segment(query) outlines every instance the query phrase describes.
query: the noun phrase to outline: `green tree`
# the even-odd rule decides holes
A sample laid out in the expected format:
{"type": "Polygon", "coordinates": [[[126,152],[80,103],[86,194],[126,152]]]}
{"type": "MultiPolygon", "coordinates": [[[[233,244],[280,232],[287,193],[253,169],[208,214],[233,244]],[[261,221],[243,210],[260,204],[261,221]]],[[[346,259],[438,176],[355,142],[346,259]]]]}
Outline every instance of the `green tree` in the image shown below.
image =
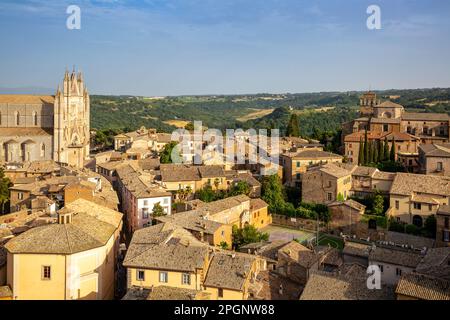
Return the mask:
{"type": "Polygon", "coordinates": [[[339,192],[337,196],[337,199],[336,200],[340,202],[344,202],[345,200],[343,194],[339,192]]]}
{"type": "Polygon", "coordinates": [[[233,224],[232,231],[232,236],[233,248],[238,249],[242,246],[250,243],[254,243],[262,241],[268,241],[269,237],[268,233],[263,233],[259,231],[252,225],[247,225],[243,228],[239,228],[233,224]]]}
{"type": "Polygon", "coordinates": [[[213,189],[211,185],[206,184],[204,187],[196,192],[196,198],[197,198],[205,202],[211,202],[216,200],[217,198],[217,196],[213,189]]]}
{"type": "Polygon", "coordinates": [[[358,165],[362,166],[365,162],[364,153],[364,144],[362,138],[360,140],[359,148],[358,165]]]}
{"type": "Polygon", "coordinates": [[[221,243],[220,241],[219,247],[224,250],[228,250],[229,248],[228,243],[224,241],[222,241],[221,243]]]}
{"type": "Polygon", "coordinates": [[[389,160],[389,146],[387,138],[387,136],[384,141],[384,148],[383,157],[383,161],[389,160]]]}
{"type": "Polygon", "coordinates": [[[275,213],[283,213],[286,204],[284,192],[283,188],[282,183],[279,177],[275,174],[276,175],[264,176],[262,181],[261,192],[262,196],[260,197],[269,204],[269,211],[275,213]]]}
{"type": "Polygon", "coordinates": [[[388,161],[384,161],[378,164],[377,167],[380,171],[391,172],[406,172],[406,169],[402,163],[398,161],[394,161],[386,160],[388,161]]]}
{"type": "Polygon", "coordinates": [[[369,154],[368,158],[367,163],[370,164],[374,162],[373,155],[374,155],[373,153],[374,149],[373,146],[373,142],[371,139],[368,143],[368,154],[369,154]]]}
{"type": "Polygon", "coordinates": [[[384,151],[384,146],[383,141],[379,140],[378,141],[378,162],[383,162],[385,160],[384,151]]]}
{"type": "Polygon", "coordinates": [[[192,189],[191,186],[187,186],[186,188],[180,189],[175,192],[178,194],[178,199],[179,197],[180,201],[186,201],[192,193],[192,189]]]}
{"type": "Polygon", "coordinates": [[[436,219],[434,215],[431,215],[427,217],[424,223],[424,230],[427,237],[434,238],[436,237],[436,233],[437,223],[436,219]]]}
{"type": "Polygon", "coordinates": [[[364,159],[365,161],[361,164],[364,165],[368,163],[369,163],[369,157],[368,134],[366,129],[364,137],[364,159]]]}
{"type": "Polygon", "coordinates": [[[171,159],[172,150],[176,147],[178,143],[174,141],[172,141],[164,146],[164,147],[160,154],[160,162],[163,164],[172,163],[172,157],[171,159]]]}
{"type": "Polygon", "coordinates": [[[388,230],[391,231],[403,233],[405,232],[405,225],[401,223],[396,221],[392,216],[389,220],[389,225],[388,230]]]}
{"type": "Polygon", "coordinates": [[[5,211],[5,207],[8,202],[9,204],[10,196],[10,192],[9,188],[13,185],[12,184],[9,178],[5,176],[3,168],[0,168],[0,197],[1,213],[7,213],[8,210],[5,211]]]}
{"type": "Polygon", "coordinates": [[[286,131],[286,136],[291,137],[299,137],[300,135],[299,123],[297,114],[293,113],[290,118],[288,124],[286,131]]]}
{"type": "Polygon", "coordinates": [[[379,162],[379,144],[378,140],[374,140],[373,143],[373,163],[375,163],[375,164],[379,162]]]}
{"type": "Polygon", "coordinates": [[[233,184],[229,192],[229,196],[235,196],[243,194],[245,195],[249,195],[251,190],[249,184],[245,181],[238,181],[237,183],[233,184]]]}
{"type": "Polygon", "coordinates": [[[378,194],[376,194],[373,199],[373,206],[372,211],[374,215],[376,215],[380,216],[384,215],[384,199],[382,195],[378,194]]]}
{"type": "Polygon", "coordinates": [[[420,228],[415,225],[411,224],[409,224],[405,226],[405,233],[415,235],[419,235],[420,233],[420,228]]]}
{"type": "Polygon", "coordinates": [[[166,214],[163,208],[160,204],[159,202],[157,203],[155,203],[152,210],[152,217],[158,217],[166,215],[166,214]]]}
{"type": "Polygon", "coordinates": [[[396,149],[395,140],[393,137],[390,153],[389,158],[391,161],[395,161],[396,160],[395,157],[396,151],[395,151],[396,149]]]}

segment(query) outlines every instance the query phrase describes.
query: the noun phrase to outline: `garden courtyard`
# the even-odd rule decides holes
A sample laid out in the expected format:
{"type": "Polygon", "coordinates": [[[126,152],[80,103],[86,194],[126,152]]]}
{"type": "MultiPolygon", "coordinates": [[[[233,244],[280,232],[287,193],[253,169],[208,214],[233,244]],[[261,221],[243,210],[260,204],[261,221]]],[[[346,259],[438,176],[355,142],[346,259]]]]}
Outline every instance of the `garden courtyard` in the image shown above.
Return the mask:
{"type": "MultiPolygon", "coordinates": [[[[297,239],[301,243],[306,243],[311,241],[316,238],[316,233],[311,231],[290,228],[274,225],[270,225],[260,230],[262,232],[269,233],[269,241],[282,240],[287,241],[291,241],[297,239]]],[[[343,250],[343,240],[321,233],[319,236],[319,245],[327,246],[328,245],[339,250],[343,250]]]]}

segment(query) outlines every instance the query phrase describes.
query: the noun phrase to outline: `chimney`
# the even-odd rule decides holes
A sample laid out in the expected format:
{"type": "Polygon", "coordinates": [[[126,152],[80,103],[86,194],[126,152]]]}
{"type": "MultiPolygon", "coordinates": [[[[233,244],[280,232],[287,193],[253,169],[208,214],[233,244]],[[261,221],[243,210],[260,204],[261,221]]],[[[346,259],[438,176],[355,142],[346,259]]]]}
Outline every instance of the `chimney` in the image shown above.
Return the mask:
{"type": "Polygon", "coordinates": [[[72,220],[73,216],[72,212],[71,212],[64,210],[60,210],[62,211],[58,212],[58,224],[68,224],[72,223],[72,220]]]}

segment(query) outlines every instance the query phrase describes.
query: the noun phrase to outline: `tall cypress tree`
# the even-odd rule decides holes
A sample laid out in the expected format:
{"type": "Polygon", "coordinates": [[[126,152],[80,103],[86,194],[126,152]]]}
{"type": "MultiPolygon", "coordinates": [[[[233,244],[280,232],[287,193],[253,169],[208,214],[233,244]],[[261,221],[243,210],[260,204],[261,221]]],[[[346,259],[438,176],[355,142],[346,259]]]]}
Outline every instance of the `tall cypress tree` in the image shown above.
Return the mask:
{"type": "Polygon", "coordinates": [[[385,161],[389,160],[389,147],[387,137],[386,137],[384,142],[384,146],[383,159],[385,161]]]}
{"type": "Polygon", "coordinates": [[[383,141],[379,140],[378,141],[378,149],[379,147],[378,154],[378,162],[383,162],[385,160],[384,155],[384,146],[383,141]]]}
{"type": "Polygon", "coordinates": [[[378,140],[374,140],[373,145],[373,162],[376,164],[380,163],[379,162],[379,152],[378,154],[379,148],[379,142],[378,140]]]}
{"type": "Polygon", "coordinates": [[[367,130],[365,131],[364,144],[364,151],[363,149],[364,155],[364,159],[365,161],[361,164],[365,165],[369,160],[369,157],[368,142],[367,130]]]}
{"type": "Polygon", "coordinates": [[[359,148],[358,165],[363,165],[365,160],[364,157],[364,149],[363,140],[364,139],[360,138],[359,148]]]}
{"type": "Polygon", "coordinates": [[[290,118],[286,131],[286,136],[291,137],[299,137],[300,135],[299,128],[299,124],[297,114],[293,113],[290,118]]]}
{"type": "Polygon", "coordinates": [[[373,142],[371,139],[368,143],[368,158],[367,162],[368,164],[373,163],[373,142]]]}
{"type": "Polygon", "coordinates": [[[390,153],[390,157],[389,157],[391,161],[395,161],[395,140],[393,137],[390,153]]]}

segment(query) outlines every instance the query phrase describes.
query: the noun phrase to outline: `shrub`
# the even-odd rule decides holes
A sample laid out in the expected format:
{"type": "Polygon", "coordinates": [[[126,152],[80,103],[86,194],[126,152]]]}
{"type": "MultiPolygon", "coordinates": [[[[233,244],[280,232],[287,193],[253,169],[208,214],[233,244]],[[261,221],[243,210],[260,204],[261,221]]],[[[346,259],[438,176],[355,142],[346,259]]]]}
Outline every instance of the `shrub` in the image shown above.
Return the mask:
{"type": "Polygon", "coordinates": [[[411,224],[408,224],[407,226],[406,224],[405,231],[407,234],[418,235],[420,234],[420,228],[415,225],[411,224]]]}

